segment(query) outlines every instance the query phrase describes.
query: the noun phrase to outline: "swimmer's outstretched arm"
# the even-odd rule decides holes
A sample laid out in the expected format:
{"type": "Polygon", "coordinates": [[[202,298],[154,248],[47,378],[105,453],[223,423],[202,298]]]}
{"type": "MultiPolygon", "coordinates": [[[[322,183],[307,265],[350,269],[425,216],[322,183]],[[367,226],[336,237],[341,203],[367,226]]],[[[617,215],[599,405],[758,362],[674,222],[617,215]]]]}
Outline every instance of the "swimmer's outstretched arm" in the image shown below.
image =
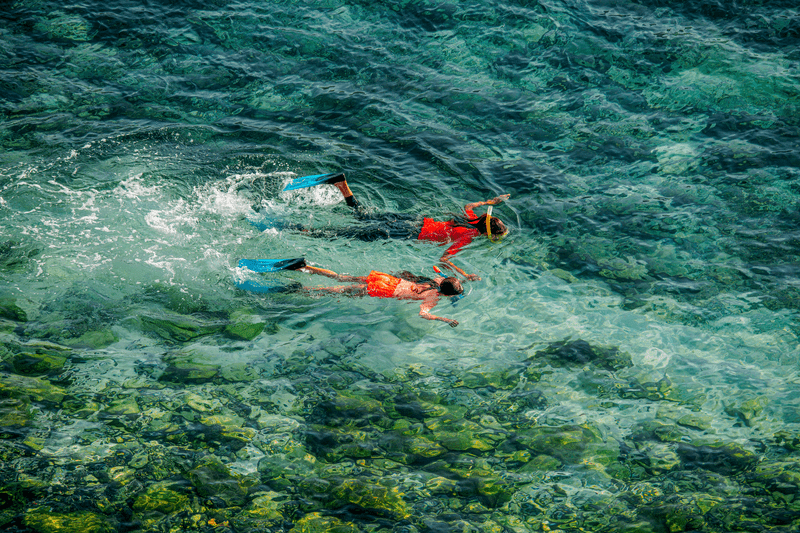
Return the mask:
{"type": "Polygon", "coordinates": [[[464,209],[468,211],[480,206],[485,205],[496,205],[510,198],[510,194],[504,194],[485,201],[471,203],[466,205],[464,209]]]}
{"type": "Polygon", "coordinates": [[[420,311],[419,315],[423,318],[430,320],[435,320],[442,321],[448,323],[452,327],[456,327],[459,323],[455,320],[437,316],[430,313],[430,310],[437,304],[438,300],[438,295],[437,297],[428,299],[423,302],[420,306],[420,311]]]}
{"type": "Polygon", "coordinates": [[[478,281],[482,278],[475,274],[469,274],[459,267],[454,264],[450,259],[453,256],[447,253],[446,253],[440,258],[440,262],[447,268],[454,271],[463,276],[466,280],[473,281],[478,281]]]}

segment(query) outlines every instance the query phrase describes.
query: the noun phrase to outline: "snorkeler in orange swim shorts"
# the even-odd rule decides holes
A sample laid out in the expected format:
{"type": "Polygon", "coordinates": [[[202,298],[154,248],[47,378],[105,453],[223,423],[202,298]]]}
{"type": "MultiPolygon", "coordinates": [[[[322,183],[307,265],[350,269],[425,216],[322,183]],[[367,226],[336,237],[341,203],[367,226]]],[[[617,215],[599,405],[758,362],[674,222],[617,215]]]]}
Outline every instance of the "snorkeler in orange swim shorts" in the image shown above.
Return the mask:
{"type": "MultiPolygon", "coordinates": [[[[279,260],[242,260],[239,266],[245,266],[253,270],[263,272],[275,272],[281,270],[293,270],[325,276],[343,282],[355,282],[351,285],[330,287],[288,287],[289,292],[295,292],[340,294],[352,297],[370,296],[371,297],[421,301],[419,315],[424,319],[443,321],[455,328],[459,323],[455,320],[430,314],[441,296],[457,296],[463,294],[463,287],[456,277],[438,277],[433,279],[415,275],[404,271],[396,276],[373,270],[366,276],[354,276],[338,274],[330,270],[307,265],[303,258],[279,260]]],[[[241,285],[242,288],[259,292],[271,292],[271,289],[260,290],[254,285],[241,285]]]]}

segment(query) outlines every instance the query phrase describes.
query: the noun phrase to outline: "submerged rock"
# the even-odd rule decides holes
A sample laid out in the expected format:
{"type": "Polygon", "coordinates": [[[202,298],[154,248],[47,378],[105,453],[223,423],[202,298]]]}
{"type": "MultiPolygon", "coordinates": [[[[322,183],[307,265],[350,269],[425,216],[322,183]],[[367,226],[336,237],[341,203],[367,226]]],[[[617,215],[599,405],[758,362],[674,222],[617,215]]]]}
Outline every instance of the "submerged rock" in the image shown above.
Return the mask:
{"type": "Polygon", "coordinates": [[[27,315],[25,311],[17,305],[15,298],[10,298],[4,297],[0,299],[0,318],[4,318],[10,320],[18,322],[27,322],[27,315]]]}
{"type": "Polygon", "coordinates": [[[273,335],[279,331],[278,325],[273,322],[266,322],[263,318],[253,311],[249,310],[236,310],[229,314],[229,323],[225,328],[225,332],[229,337],[239,340],[252,340],[262,333],[273,335]]]}
{"type": "Polygon", "coordinates": [[[356,506],[365,512],[389,517],[396,520],[406,518],[411,515],[409,509],[400,492],[398,487],[387,486],[374,482],[355,478],[343,480],[330,491],[333,501],[329,504],[335,508],[351,505],[356,506]]]}
{"type": "Polygon", "coordinates": [[[680,456],[684,467],[688,469],[701,468],[724,475],[732,475],[753,469],[759,460],[759,456],[733,443],[724,443],[699,446],[683,443],[677,445],[677,452],[680,456]]]}
{"type": "Polygon", "coordinates": [[[737,404],[733,403],[725,406],[725,413],[742,421],[746,426],[751,427],[756,419],[760,416],[765,407],[769,404],[769,399],[763,395],[752,399],[745,400],[737,404]]]}
{"type": "Polygon", "coordinates": [[[23,517],[23,525],[40,533],[109,533],[117,530],[115,526],[103,515],[86,511],[79,511],[71,513],[58,513],[50,512],[49,509],[37,507],[26,511],[23,517]]]}
{"type": "Polygon", "coordinates": [[[27,375],[56,374],[62,371],[67,359],[66,357],[58,355],[29,353],[17,353],[10,360],[10,362],[16,372],[27,375]]]}
{"type": "Polygon", "coordinates": [[[218,378],[220,373],[220,366],[193,362],[190,357],[175,357],[167,360],[167,366],[163,373],[158,379],[165,382],[188,383],[202,383],[212,381],[218,378]]]}
{"type": "Polygon", "coordinates": [[[290,531],[290,533],[358,533],[360,530],[354,523],[342,521],[338,518],[330,516],[325,516],[320,513],[310,513],[298,520],[290,531]]]}
{"type": "Polygon", "coordinates": [[[231,520],[232,524],[237,530],[246,531],[262,531],[282,523],[284,519],[283,509],[285,502],[288,498],[282,494],[274,492],[265,492],[256,494],[248,506],[238,515],[231,520]]]}
{"type": "Polygon", "coordinates": [[[191,317],[178,315],[149,316],[145,315],[140,318],[142,330],[148,333],[153,333],[170,342],[177,343],[184,343],[200,337],[217,333],[225,329],[225,324],[205,322],[191,317]]]}
{"type": "Polygon", "coordinates": [[[588,364],[610,371],[617,371],[632,366],[632,359],[630,354],[621,351],[616,347],[607,347],[593,345],[583,340],[567,340],[553,343],[543,350],[538,351],[526,361],[532,363],[538,363],[547,362],[554,366],[561,366],[582,367],[588,364]]]}
{"type": "Polygon", "coordinates": [[[179,511],[187,508],[190,502],[189,497],[173,489],[171,483],[157,483],[152,485],[143,493],[136,498],[133,504],[133,510],[139,512],[156,512],[167,514],[179,511]]]}
{"type": "Polygon", "coordinates": [[[216,457],[208,456],[188,472],[187,476],[198,493],[204,497],[213,497],[221,499],[228,506],[240,506],[245,503],[248,490],[242,478],[235,475],[216,457]]]}

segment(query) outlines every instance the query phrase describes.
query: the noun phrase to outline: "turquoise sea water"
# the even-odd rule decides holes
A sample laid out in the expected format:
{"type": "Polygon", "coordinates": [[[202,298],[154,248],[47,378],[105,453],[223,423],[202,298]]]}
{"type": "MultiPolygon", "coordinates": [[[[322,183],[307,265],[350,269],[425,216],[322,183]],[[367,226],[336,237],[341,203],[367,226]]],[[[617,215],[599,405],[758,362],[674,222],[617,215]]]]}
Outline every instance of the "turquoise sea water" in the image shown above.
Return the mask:
{"type": "MultiPolygon", "coordinates": [[[[56,2],[32,0],[0,2],[0,526],[7,532],[136,531],[568,532],[796,531],[800,524],[800,13],[795,2],[428,1],[56,2]],[[250,224],[265,219],[323,227],[358,225],[333,186],[281,193],[293,177],[344,170],[355,194],[371,211],[447,217],[467,204],[508,192],[512,198],[494,210],[512,229],[502,243],[474,242],[457,256],[458,265],[481,276],[459,303],[441,302],[433,312],[459,321],[458,328],[419,319],[417,304],[385,300],[253,294],[236,289],[236,281],[264,278],[236,268],[239,258],[306,257],[311,263],[348,274],[406,270],[430,276],[442,249],[421,242],[326,239],[250,224]]],[[[300,273],[281,273],[277,279],[318,283],[300,273]]]]}

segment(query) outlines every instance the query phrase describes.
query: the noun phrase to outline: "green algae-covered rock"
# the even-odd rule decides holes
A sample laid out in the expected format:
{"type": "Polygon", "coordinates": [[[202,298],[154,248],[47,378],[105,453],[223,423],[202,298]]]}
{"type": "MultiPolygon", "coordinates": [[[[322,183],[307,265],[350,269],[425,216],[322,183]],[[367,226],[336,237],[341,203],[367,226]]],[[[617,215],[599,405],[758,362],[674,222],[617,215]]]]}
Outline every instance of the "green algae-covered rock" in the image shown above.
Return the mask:
{"type": "Polygon", "coordinates": [[[17,398],[2,398],[0,389],[0,428],[8,428],[16,426],[25,426],[34,417],[29,403],[17,398]]]}
{"type": "Polygon", "coordinates": [[[542,454],[554,457],[565,463],[572,464],[580,462],[589,444],[598,442],[596,435],[588,427],[573,425],[559,427],[545,426],[531,428],[520,432],[517,437],[519,443],[529,448],[535,455],[542,454]]]}
{"type": "Polygon", "coordinates": [[[34,353],[18,353],[10,358],[10,362],[16,372],[27,375],[55,374],[61,372],[67,360],[65,356],[44,353],[40,354],[34,353]]]}
{"type": "Polygon", "coordinates": [[[219,377],[220,369],[219,365],[212,365],[201,363],[197,363],[188,358],[172,358],[166,361],[167,367],[158,379],[160,381],[182,383],[202,383],[212,381],[219,377]]]}
{"type": "Polygon", "coordinates": [[[433,434],[433,440],[452,451],[465,451],[484,452],[494,449],[498,443],[505,439],[505,435],[492,429],[487,429],[472,421],[448,416],[427,420],[426,426],[433,434]]]}
{"type": "Polygon", "coordinates": [[[283,490],[293,487],[301,480],[314,478],[316,474],[315,470],[316,466],[313,455],[299,453],[295,456],[284,454],[268,454],[259,460],[257,467],[262,480],[271,487],[278,490],[283,490]]]}
{"type": "Polygon", "coordinates": [[[562,464],[558,459],[549,455],[540,454],[530,458],[519,470],[522,473],[526,472],[547,471],[558,470],[562,464]]]}
{"type": "Polygon", "coordinates": [[[59,404],[64,400],[66,393],[63,389],[52,384],[48,381],[41,378],[4,374],[0,373],[0,398],[13,398],[20,399],[24,401],[41,402],[59,404]]]}
{"type": "Polygon", "coordinates": [[[217,333],[225,329],[225,324],[217,323],[204,322],[188,316],[178,315],[173,315],[151,316],[144,315],[140,319],[142,330],[148,333],[153,333],[161,337],[168,342],[179,343],[184,343],[200,337],[217,333]]]}
{"type": "Polygon", "coordinates": [[[112,330],[107,327],[102,329],[88,331],[75,338],[64,339],[63,343],[68,346],[77,348],[94,349],[99,349],[104,348],[118,341],[118,337],[114,334],[112,330]]]}
{"type": "Polygon", "coordinates": [[[233,474],[217,457],[208,456],[188,472],[187,476],[199,494],[204,497],[214,496],[220,498],[229,506],[239,506],[245,503],[247,492],[247,488],[241,479],[233,474]]]}
{"type": "Polygon", "coordinates": [[[189,497],[176,491],[171,489],[169,484],[157,484],[152,485],[135,499],[133,506],[134,511],[141,512],[156,512],[168,514],[180,511],[188,508],[190,501],[189,497]]]}
{"type": "Polygon", "coordinates": [[[608,347],[593,345],[583,340],[567,340],[554,343],[543,350],[538,351],[526,361],[530,363],[538,363],[545,362],[554,366],[577,367],[582,367],[588,364],[610,371],[615,371],[632,366],[632,359],[630,354],[621,351],[616,347],[608,347]]]}
{"type": "Polygon", "coordinates": [[[337,518],[329,516],[325,516],[319,513],[309,513],[296,522],[289,533],[357,533],[361,530],[351,522],[345,522],[337,518]]]}
{"type": "Polygon", "coordinates": [[[476,490],[478,497],[482,504],[489,508],[496,508],[501,506],[511,500],[516,488],[512,481],[497,476],[479,477],[476,486],[476,490]]]}
{"type": "Polygon", "coordinates": [[[189,315],[195,313],[200,313],[208,311],[210,306],[208,302],[199,294],[194,294],[184,287],[159,283],[155,283],[145,288],[142,293],[139,299],[160,304],[165,308],[180,315],[189,315]]]}
{"type": "Polygon", "coordinates": [[[54,513],[45,508],[35,508],[27,510],[23,517],[23,525],[39,533],[109,533],[116,530],[112,523],[102,515],[86,511],[79,511],[71,513],[54,513]]]}
{"type": "Polygon", "coordinates": [[[380,434],[372,430],[367,431],[355,428],[341,427],[327,428],[323,426],[313,426],[305,433],[306,441],[310,451],[330,462],[338,462],[344,458],[363,459],[372,457],[378,453],[378,445],[380,434]]]}
{"type": "Polygon", "coordinates": [[[693,469],[697,468],[704,469],[723,475],[731,475],[750,470],[759,462],[759,456],[735,443],[718,443],[707,445],[693,445],[685,443],[679,443],[676,449],[683,463],[684,468],[693,469]]]}
{"type": "Polygon", "coordinates": [[[231,520],[232,524],[237,530],[244,531],[262,531],[280,524],[284,519],[282,501],[287,499],[285,495],[275,492],[257,493],[250,504],[238,515],[231,520]]]}
{"type": "Polygon", "coordinates": [[[520,376],[523,375],[525,369],[523,365],[513,366],[499,370],[483,370],[478,367],[469,370],[461,374],[458,381],[456,381],[455,386],[475,389],[489,387],[500,390],[506,390],[513,389],[519,382],[520,376]]]}
{"type": "Polygon", "coordinates": [[[365,395],[357,395],[340,392],[330,399],[319,403],[315,409],[313,418],[323,420],[326,425],[336,426],[345,424],[350,425],[357,421],[360,425],[367,423],[373,425],[377,424],[389,428],[392,424],[380,401],[376,400],[365,395]]]}
{"type": "Polygon", "coordinates": [[[17,305],[16,300],[17,299],[5,297],[0,297],[0,318],[4,318],[10,320],[18,322],[27,322],[27,315],[25,311],[17,305]]]}
{"type": "Polygon", "coordinates": [[[675,421],[678,425],[694,429],[706,430],[711,428],[713,420],[711,416],[696,413],[692,413],[680,417],[675,421]]]}
{"type": "Polygon", "coordinates": [[[646,381],[639,378],[635,378],[630,381],[628,385],[619,389],[619,396],[625,399],[645,399],[653,401],[665,400],[676,401],[678,400],[671,381],[666,376],[655,381],[646,381]]]}
{"type": "Polygon", "coordinates": [[[397,487],[389,487],[359,479],[348,479],[343,481],[331,490],[333,501],[331,505],[335,508],[351,505],[356,506],[366,512],[389,517],[393,519],[403,519],[410,516],[410,511],[400,492],[397,487]]]}
{"type": "MultiPolygon", "coordinates": [[[[252,428],[243,426],[243,420],[238,417],[227,415],[212,415],[200,418],[199,422],[205,428],[204,433],[207,435],[208,439],[223,443],[234,450],[239,450],[251,442],[256,435],[256,430],[252,428]]],[[[196,427],[196,431],[204,431],[201,429],[196,427]]]]}
{"type": "Polygon", "coordinates": [[[226,325],[224,330],[225,334],[234,339],[241,340],[252,340],[263,332],[267,324],[257,315],[248,311],[238,310],[230,314],[229,318],[230,322],[226,325]]]}
{"type": "Polygon", "coordinates": [[[763,395],[758,397],[749,399],[737,404],[730,404],[725,406],[725,410],[727,414],[740,420],[749,427],[751,427],[755,419],[760,416],[765,407],[769,404],[769,399],[763,395]]]}

